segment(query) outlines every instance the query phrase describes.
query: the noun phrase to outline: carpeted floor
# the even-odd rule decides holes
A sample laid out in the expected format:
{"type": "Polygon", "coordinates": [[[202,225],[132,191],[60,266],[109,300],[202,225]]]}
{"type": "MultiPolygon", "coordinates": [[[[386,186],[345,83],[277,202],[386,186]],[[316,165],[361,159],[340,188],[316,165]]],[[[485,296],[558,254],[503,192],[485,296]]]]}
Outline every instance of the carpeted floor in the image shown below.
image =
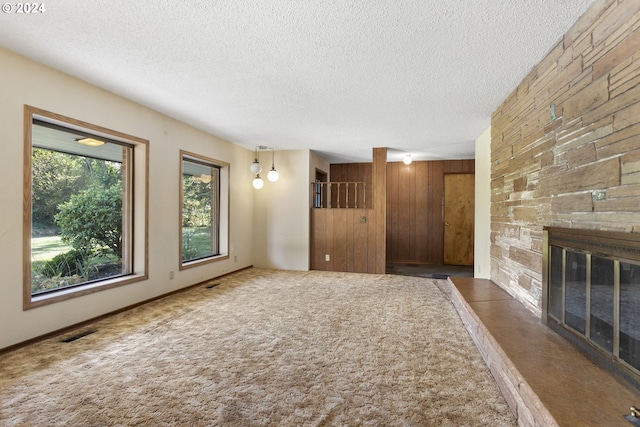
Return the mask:
{"type": "Polygon", "coordinates": [[[19,426],[67,425],[72,426],[352,426],[517,426],[516,422],[443,289],[447,282],[425,278],[384,275],[283,271],[252,269],[221,278],[213,289],[200,286],[104,320],[83,329],[0,356],[0,425],[19,426]],[[84,331],[91,333],[67,344],[60,341],[84,331]]]}

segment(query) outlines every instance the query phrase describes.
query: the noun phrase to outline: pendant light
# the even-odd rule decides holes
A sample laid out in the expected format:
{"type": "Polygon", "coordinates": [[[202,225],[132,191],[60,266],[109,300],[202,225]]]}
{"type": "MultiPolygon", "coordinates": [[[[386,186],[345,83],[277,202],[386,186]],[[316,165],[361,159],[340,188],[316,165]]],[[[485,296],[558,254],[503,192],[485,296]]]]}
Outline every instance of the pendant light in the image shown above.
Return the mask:
{"type": "Polygon", "coordinates": [[[252,183],[252,184],[255,189],[259,189],[263,188],[264,184],[264,182],[262,179],[259,174],[257,174],[252,183]]]}
{"type": "Polygon", "coordinates": [[[268,172],[267,176],[268,180],[272,182],[276,182],[279,178],[279,174],[276,170],[274,165],[275,151],[276,150],[272,149],[272,167],[270,171],[268,172]]]}
{"type": "Polygon", "coordinates": [[[276,170],[275,165],[275,149],[259,145],[261,146],[256,146],[255,152],[255,156],[254,160],[250,166],[250,170],[252,174],[255,174],[252,184],[255,189],[259,189],[263,188],[264,184],[263,180],[260,176],[260,172],[262,171],[262,167],[260,163],[259,158],[260,151],[271,149],[272,151],[272,163],[271,170],[267,174],[267,179],[271,182],[276,182],[279,178],[279,174],[276,170]]]}
{"type": "Polygon", "coordinates": [[[250,167],[250,170],[252,174],[256,174],[257,175],[261,172],[262,168],[262,167],[259,162],[259,151],[262,147],[261,146],[257,146],[256,148],[254,161],[253,162],[250,167]]]}

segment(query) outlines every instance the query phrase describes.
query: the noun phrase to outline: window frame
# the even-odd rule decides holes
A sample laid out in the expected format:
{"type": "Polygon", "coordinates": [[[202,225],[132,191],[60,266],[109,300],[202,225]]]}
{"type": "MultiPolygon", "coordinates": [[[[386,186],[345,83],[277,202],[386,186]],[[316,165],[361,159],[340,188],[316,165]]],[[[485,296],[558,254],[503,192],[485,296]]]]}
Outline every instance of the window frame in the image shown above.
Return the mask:
{"type": "Polygon", "coordinates": [[[179,191],[179,217],[178,219],[179,249],[178,253],[179,271],[223,260],[229,259],[229,217],[230,183],[229,179],[230,175],[230,164],[226,162],[184,150],[180,150],[179,191]],[[183,261],[183,206],[184,202],[183,179],[183,163],[185,160],[219,169],[219,191],[218,198],[219,202],[218,211],[218,254],[187,261],[183,261]]]}
{"type": "Polygon", "coordinates": [[[147,140],[31,106],[25,104],[24,109],[23,201],[23,310],[27,310],[148,279],[148,232],[149,144],[147,140]],[[33,150],[32,133],[34,119],[68,129],[82,131],[131,146],[130,175],[131,182],[127,184],[131,192],[129,205],[123,213],[123,220],[129,223],[125,226],[130,233],[126,235],[123,223],[123,240],[131,239],[131,253],[127,254],[131,263],[131,273],[58,290],[32,295],[31,239],[32,233],[32,157],[33,150]]]}

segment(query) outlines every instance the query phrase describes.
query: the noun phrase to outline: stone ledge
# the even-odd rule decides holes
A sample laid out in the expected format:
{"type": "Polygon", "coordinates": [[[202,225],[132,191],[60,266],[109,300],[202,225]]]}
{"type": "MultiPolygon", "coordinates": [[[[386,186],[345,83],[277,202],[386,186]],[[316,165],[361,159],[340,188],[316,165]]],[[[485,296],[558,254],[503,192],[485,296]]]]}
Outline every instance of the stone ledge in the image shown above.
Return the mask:
{"type": "Polygon", "coordinates": [[[520,426],[615,426],[628,427],[632,425],[623,418],[632,404],[640,404],[640,392],[620,382],[585,357],[569,343],[545,325],[519,302],[489,280],[450,276],[449,281],[452,286],[451,299],[468,331],[495,379],[520,426]]]}

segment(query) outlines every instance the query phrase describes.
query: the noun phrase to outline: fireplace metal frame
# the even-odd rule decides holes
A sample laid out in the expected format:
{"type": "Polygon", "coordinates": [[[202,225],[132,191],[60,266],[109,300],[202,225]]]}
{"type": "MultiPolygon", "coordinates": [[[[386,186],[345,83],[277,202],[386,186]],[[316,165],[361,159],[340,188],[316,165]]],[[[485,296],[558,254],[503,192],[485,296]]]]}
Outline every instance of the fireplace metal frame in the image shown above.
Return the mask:
{"type": "Polygon", "coordinates": [[[620,302],[620,262],[630,263],[640,265],[640,234],[595,230],[572,229],[553,227],[544,227],[543,231],[542,254],[543,258],[542,269],[542,304],[541,321],[578,347],[587,356],[636,388],[640,388],[640,371],[620,358],[620,308],[619,303],[614,303],[613,312],[613,352],[609,352],[594,342],[590,337],[591,257],[596,256],[612,260],[614,271],[614,302],[620,302]],[[573,252],[586,254],[586,302],[585,333],[581,334],[565,323],[565,306],[562,310],[562,319],[558,319],[549,312],[551,246],[562,248],[563,294],[563,305],[565,298],[564,274],[566,267],[566,253],[567,249],[573,252]]]}

